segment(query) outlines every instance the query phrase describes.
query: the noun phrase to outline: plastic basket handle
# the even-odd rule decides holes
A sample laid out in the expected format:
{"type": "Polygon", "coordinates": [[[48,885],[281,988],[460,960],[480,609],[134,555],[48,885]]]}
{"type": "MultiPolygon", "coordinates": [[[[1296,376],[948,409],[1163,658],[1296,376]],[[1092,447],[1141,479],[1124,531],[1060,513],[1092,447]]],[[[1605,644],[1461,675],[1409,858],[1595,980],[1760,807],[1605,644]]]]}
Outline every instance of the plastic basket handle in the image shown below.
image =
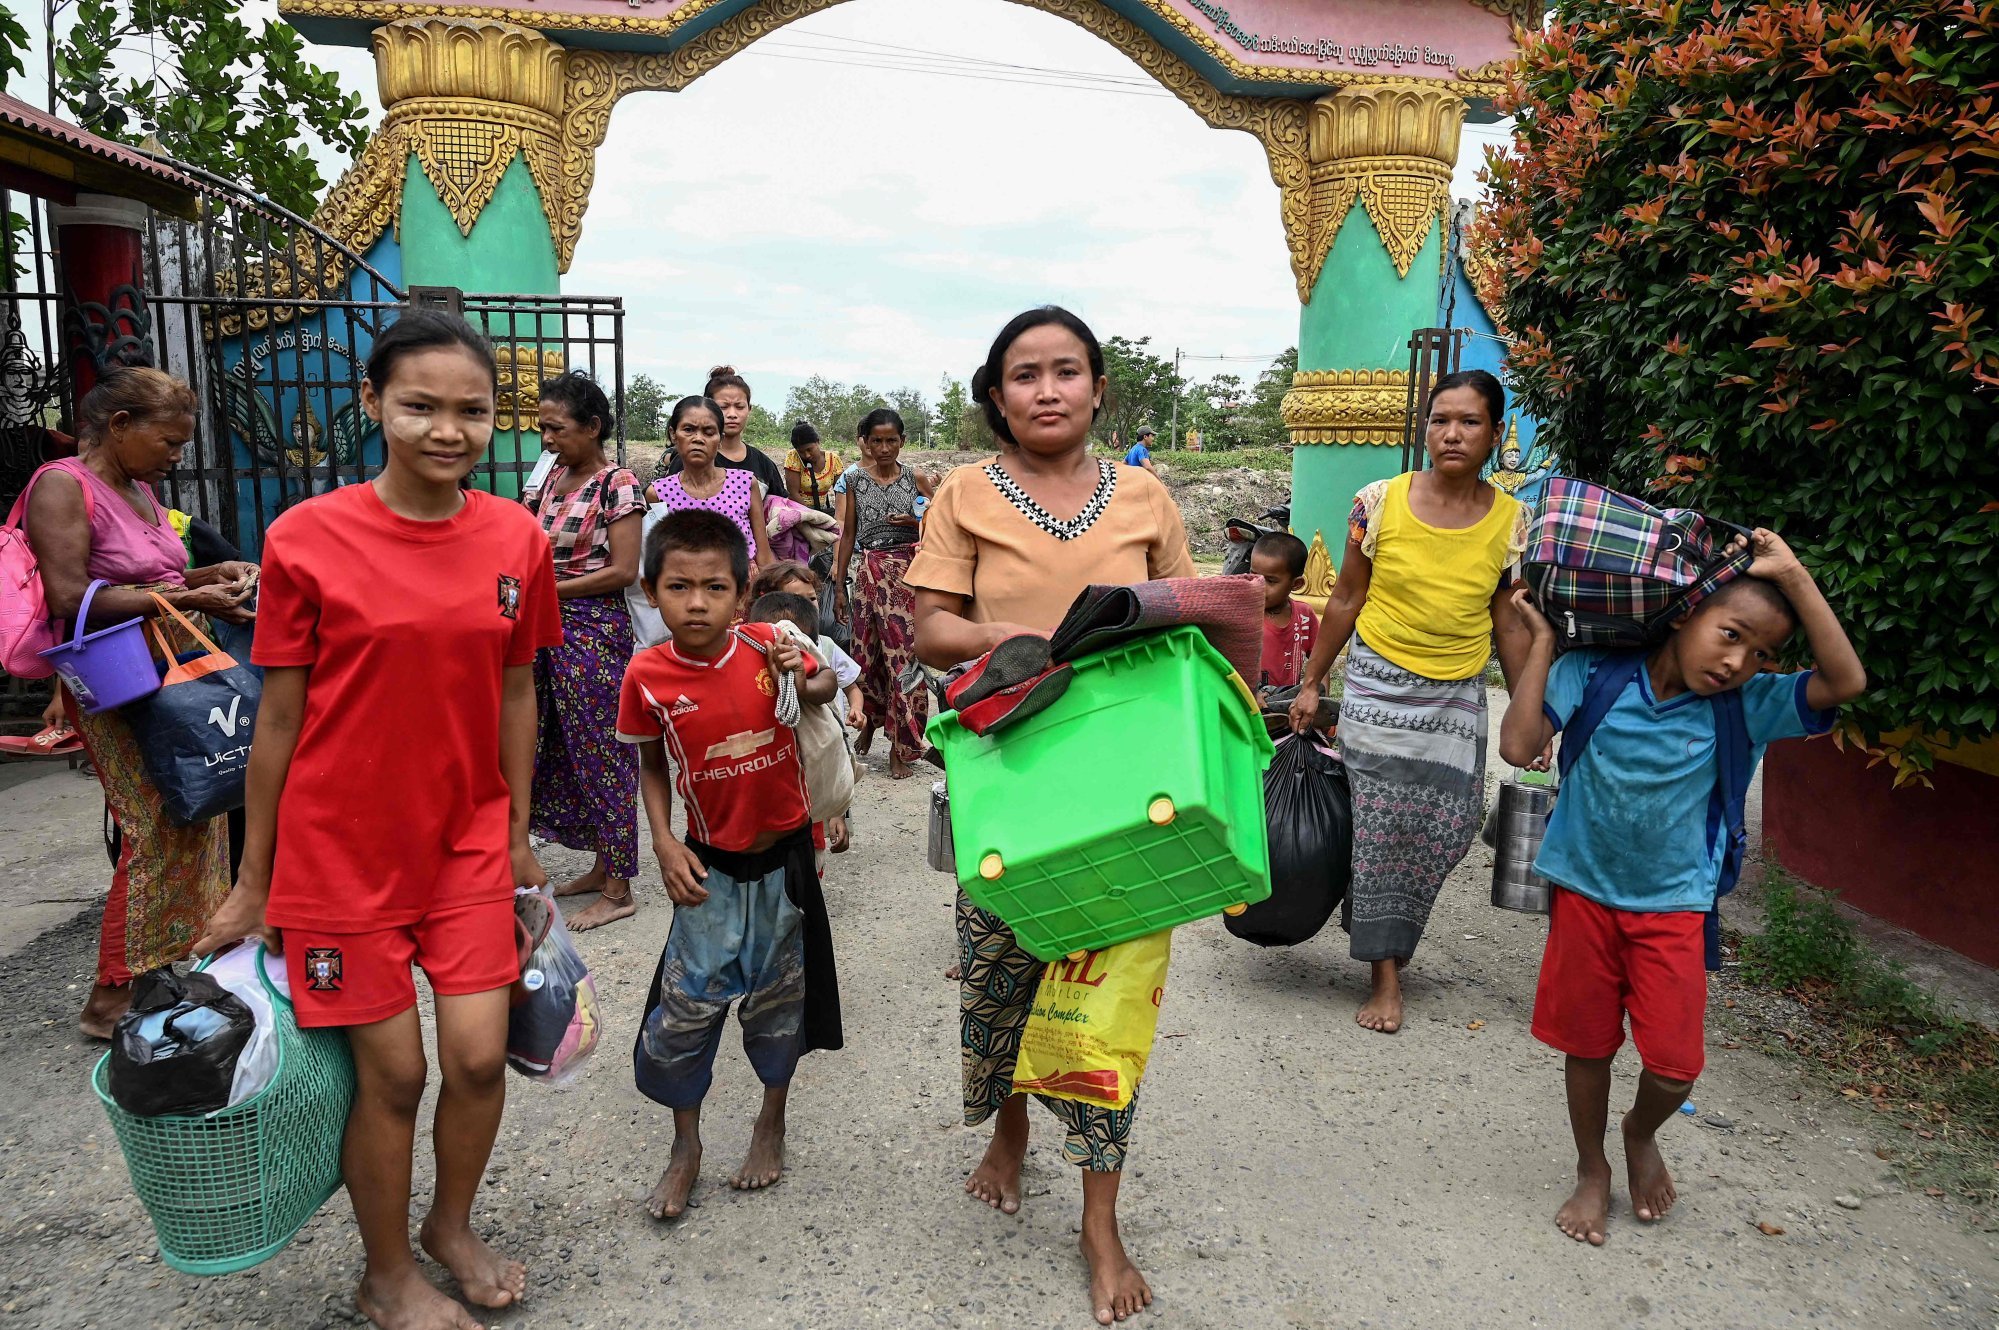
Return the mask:
{"type": "Polygon", "coordinates": [[[71,649],[80,653],[86,649],[83,640],[85,634],[91,605],[99,589],[110,584],[105,580],[98,579],[90,582],[86,589],[75,618],[72,632],[71,649]]]}
{"type": "Polygon", "coordinates": [[[220,957],[242,945],[253,945],[256,950],[257,974],[260,982],[274,1005],[281,1004],[288,1010],[294,1009],[293,1001],[271,983],[266,966],[268,948],[260,939],[252,943],[251,939],[244,938],[201,959],[195,967],[195,972],[206,971],[220,957]]]}

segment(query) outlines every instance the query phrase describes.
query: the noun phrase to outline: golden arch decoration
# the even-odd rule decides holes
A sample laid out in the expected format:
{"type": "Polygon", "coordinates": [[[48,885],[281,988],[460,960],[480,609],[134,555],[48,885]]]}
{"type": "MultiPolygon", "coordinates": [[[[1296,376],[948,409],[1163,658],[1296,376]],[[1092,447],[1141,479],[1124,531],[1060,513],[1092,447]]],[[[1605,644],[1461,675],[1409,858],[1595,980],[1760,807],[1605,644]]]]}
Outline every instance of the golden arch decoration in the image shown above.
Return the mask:
{"type": "MultiPolygon", "coordinates": [[[[358,19],[381,24],[372,38],[387,117],[358,162],[332,189],[313,220],[360,252],[398,221],[405,166],[413,153],[465,234],[516,154],[524,159],[540,193],[562,272],[571,264],[594,181],[595,159],[618,100],[637,91],[680,91],[772,32],[848,0],[759,0],[676,50],[654,53],[565,48],[529,26],[548,17],[530,10],[359,0],[283,0],[287,17],[358,19]],[[527,77],[525,83],[495,78],[498,70],[527,77]]],[[[1213,127],[1252,133],[1266,149],[1300,300],[1308,300],[1338,227],[1357,195],[1381,226],[1400,269],[1407,271],[1405,230],[1425,229],[1448,186],[1448,169],[1429,168],[1414,194],[1403,179],[1394,201],[1358,173],[1325,171],[1325,102],[1225,93],[1143,27],[1096,0],[1012,0],[1078,25],[1122,52],[1213,127]]],[[[1340,70],[1297,71],[1293,82],[1326,82],[1372,103],[1374,93],[1391,97],[1406,114],[1348,134],[1362,148],[1379,137],[1384,142],[1363,156],[1399,158],[1397,176],[1410,175],[1410,89],[1420,89],[1420,100],[1451,108],[1424,111],[1416,138],[1436,143],[1447,120],[1450,160],[1465,96],[1491,96],[1499,87],[1500,70],[1485,66],[1449,82],[1340,70]]],[[[587,20],[603,30],[656,33],[678,27],[710,8],[712,2],[684,6],[670,19],[612,16],[587,20]]],[[[1169,6],[1145,2],[1233,73],[1255,75],[1169,6]]],[[[1473,0],[1483,8],[1500,9],[1523,0],[1473,0]]]]}

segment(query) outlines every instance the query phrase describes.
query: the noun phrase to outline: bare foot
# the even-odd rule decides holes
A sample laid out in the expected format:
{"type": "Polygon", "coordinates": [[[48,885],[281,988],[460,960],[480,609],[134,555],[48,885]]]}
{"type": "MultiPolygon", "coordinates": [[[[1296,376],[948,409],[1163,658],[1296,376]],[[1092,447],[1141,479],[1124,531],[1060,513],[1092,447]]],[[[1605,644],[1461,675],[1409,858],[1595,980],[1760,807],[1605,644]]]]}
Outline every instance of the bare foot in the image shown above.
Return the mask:
{"type": "Polygon", "coordinates": [[[502,1257],[468,1227],[447,1226],[432,1216],[425,1219],[418,1236],[423,1250],[452,1273],[467,1301],[484,1308],[503,1308],[519,1302],[526,1294],[526,1271],[524,1263],[502,1257]]]}
{"type": "Polygon", "coordinates": [[[783,1169],[785,1128],[782,1118],[773,1121],[761,1114],[753,1127],[752,1139],[743,1164],[730,1180],[731,1186],[737,1190],[759,1190],[773,1185],[781,1178],[783,1169]]]}
{"type": "Polygon", "coordinates": [[[870,751],[877,729],[876,725],[870,724],[863,727],[858,736],[855,743],[855,751],[857,755],[866,756],[870,751]]]}
{"type": "Polygon", "coordinates": [[[1677,1192],[1653,1135],[1633,1136],[1627,1116],[1623,1126],[1629,1185],[1634,1214],[1642,1222],[1652,1222],[1664,1217],[1676,1202],[1677,1192]]]}
{"type": "Polygon", "coordinates": [[[914,774],[914,770],[907,761],[898,756],[891,756],[888,774],[891,780],[906,780],[914,774]]]}
{"type": "Polygon", "coordinates": [[[1152,1302],[1153,1294],[1142,1274],[1129,1259],[1114,1223],[1099,1229],[1094,1225],[1086,1225],[1080,1243],[1082,1253],[1090,1268],[1090,1298],[1096,1321],[1103,1326],[1135,1316],[1152,1302]]]}
{"type": "Polygon", "coordinates": [[[646,1203],[646,1208],[653,1218],[661,1220],[675,1219],[684,1214],[700,1168],[702,1149],[698,1140],[690,1142],[676,1138],[668,1166],[646,1203]]]}
{"type": "Polygon", "coordinates": [[[371,1272],[365,1274],[356,1291],[355,1297],[358,1308],[374,1325],[384,1330],[480,1330],[479,1325],[462,1306],[430,1284],[412,1261],[401,1273],[381,1276],[371,1272]]]}
{"type": "Polygon", "coordinates": [[[79,1028],[84,1035],[91,1039],[108,1041],[112,1036],[117,1021],[129,1008],[131,1000],[131,984],[113,987],[99,984],[94,986],[79,1019],[79,1028]]]}
{"type": "MultiPolygon", "coordinates": [[[[622,881],[622,895],[615,896],[608,890],[600,895],[599,899],[565,920],[566,926],[572,933],[592,930],[612,922],[633,916],[636,912],[635,894],[630,881],[622,881]]],[[[618,880],[613,880],[612,886],[620,885],[618,880]]]]}
{"type": "Polygon", "coordinates": [[[556,888],[554,894],[558,897],[563,897],[588,894],[602,891],[607,884],[607,876],[600,863],[583,875],[556,888]]]}
{"type": "Polygon", "coordinates": [[[1024,1103],[1015,1112],[1003,1107],[995,1126],[994,1135],[980,1164],[964,1185],[966,1192],[1005,1214],[1016,1214],[1020,1208],[1020,1175],[1029,1141],[1029,1133],[1024,1103]]]}
{"type": "Polygon", "coordinates": [[[962,965],[958,962],[954,962],[944,970],[944,976],[947,980],[955,982],[962,980],[962,965]]]}
{"type": "Polygon", "coordinates": [[[1399,992],[1376,994],[1356,1012],[1355,1021],[1363,1028],[1384,1033],[1396,1033],[1400,1029],[1403,1013],[1403,1003],[1399,992]]]}
{"type": "Polygon", "coordinates": [[[1611,1171],[1607,1161],[1599,1168],[1578,1166],[1576,1189],[1559,1210],[1555,1219],[1557,1226],[1566,1234],[1577,1241],[1600,1247],[1605,1242],[1611,1186],[1611,1171]]]}

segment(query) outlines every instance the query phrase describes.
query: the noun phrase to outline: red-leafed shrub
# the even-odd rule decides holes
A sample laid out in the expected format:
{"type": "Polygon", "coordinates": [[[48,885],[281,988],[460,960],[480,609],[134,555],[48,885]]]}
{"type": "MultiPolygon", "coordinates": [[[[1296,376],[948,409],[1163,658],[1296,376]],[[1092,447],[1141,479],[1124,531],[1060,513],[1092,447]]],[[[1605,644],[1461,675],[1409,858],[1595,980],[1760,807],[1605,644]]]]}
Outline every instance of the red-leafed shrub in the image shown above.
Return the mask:
{"type": "MultiPolygon", "coordinates": [[[[1908,725],[1929,736],[1977,738],[1999,731],[1999,4],[1964,0],[1880,0],[1876,3],[1578,3],[1527,43],[1508,107],[1520,118],[1516,152],[1491,156],[1485,242],[1495,256],[1522,404],[1541,418],[1569,469],[1632,491],[1782,531],[1811,566],[1853,634],[1875,686],[1849,713],[1869,738],[1908,725]]],[[[1929,761],[1920,741],[1895,756],[1911,772],[1929,761]]]]}

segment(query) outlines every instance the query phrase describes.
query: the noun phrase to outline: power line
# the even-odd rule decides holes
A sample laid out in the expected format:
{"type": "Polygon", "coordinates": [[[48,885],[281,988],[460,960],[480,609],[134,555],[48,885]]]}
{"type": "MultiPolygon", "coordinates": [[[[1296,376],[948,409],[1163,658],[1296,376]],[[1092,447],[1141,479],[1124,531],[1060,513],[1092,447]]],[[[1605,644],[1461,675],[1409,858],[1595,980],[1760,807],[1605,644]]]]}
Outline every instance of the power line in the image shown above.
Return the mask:
{"type": "Polygon", "coordinates": [[[1149,80],[1128,79],[1094,75],[1084,72],[1011,65],[943,54],[898,55],[889,53],[857,52],[837,48],[772,40],[756,49],[792,51],[822,57],[830,63],[866,64],[923,71],[942,69],[1010,79],[1055,80],[1152,92],[1160,91],[1159,85],[1149,80]]]}
{"type": "Polygon", "coordinates": [[[753,49],[745,54],[769,59],[838,65],[857,68],[869,68],[997,83],[1009,83],[1150,98],[1173,98],[1173,94],[1163,91],[1150,91],[1085,82],[1055,80],[1029,77],[1008,77],[992,74],[843,59],[827,56],[784,54],[753,49]]]}
{"type": "Polygon", "coordinates": [[[1098,71],[1067,70],[1023,64],[852,38],[833,34],[803,34],[794,40],[824,39],[855,46],[1006,70],[1043,74],[1052,74],[1116,82],[1139,86],[1158,87],[1156,81],[1147,76],[1116,74],[1098,71]]]}
{"type": "Polygon", "coordinates": [[[1279,358],[1284,352],[1263,355],[1204,355],[1193,353],[1182,353],[1182,358],[1188,360],[1211,362],[1252,363],[1269,363],[1279,358]]]}

